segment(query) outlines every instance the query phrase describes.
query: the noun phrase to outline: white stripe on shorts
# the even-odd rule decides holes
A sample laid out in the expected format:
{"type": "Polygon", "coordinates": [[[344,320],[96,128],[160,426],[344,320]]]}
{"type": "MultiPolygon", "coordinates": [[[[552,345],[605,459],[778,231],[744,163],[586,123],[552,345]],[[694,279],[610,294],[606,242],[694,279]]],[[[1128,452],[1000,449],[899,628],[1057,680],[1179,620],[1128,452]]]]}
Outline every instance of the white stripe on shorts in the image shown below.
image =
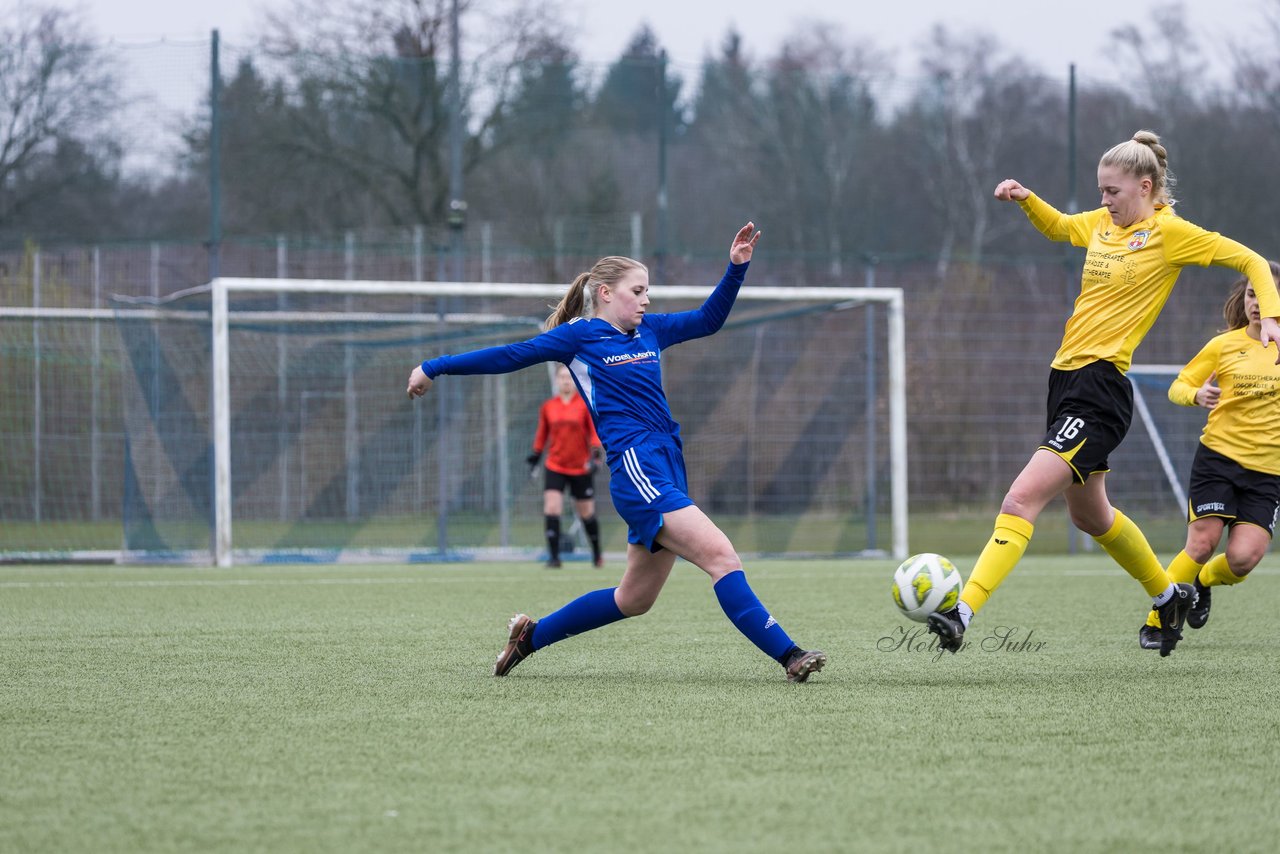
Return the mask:
{"type": "Polygon", "coordinates": [[[660,494],[641,469],[634,448],[628,448],[623,454],[624,466],[631,481],[641,496],[648,504],[660,494]]]}

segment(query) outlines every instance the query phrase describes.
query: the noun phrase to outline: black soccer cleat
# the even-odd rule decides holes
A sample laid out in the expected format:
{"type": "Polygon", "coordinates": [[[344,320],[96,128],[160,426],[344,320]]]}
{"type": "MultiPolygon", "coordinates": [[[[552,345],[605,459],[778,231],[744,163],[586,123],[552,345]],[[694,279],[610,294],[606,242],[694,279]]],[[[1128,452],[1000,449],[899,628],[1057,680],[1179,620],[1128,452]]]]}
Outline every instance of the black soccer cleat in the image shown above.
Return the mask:
{"type": "Polygon", "coordinates": [[[1139,630],[1139,644],[1142,649],[1151,650],[1157,650],[1161,648],[1162,637],[1161,636],[1161,628],[1144,623],[1139,630]]]}
{"type": "Polygon", "coordinates": [[[962,647],[965,627],[960,617],[958,608],[953,608],[947,611],[930,613],[927,618],[927,630],[939,637],[938,644],[940,648],[954,654],[962,647]]]}
{"type": "Polygon", "coordinates": [[[1182,628],[1190,611],[1194,606],[1198,598],[1195,588],[1190,584],[1178,582],[1175,586],[1175,594],[1163,605],[1156,608],[1161,624],[1161,634],[1160,655],[1167,658],[1182,638],[1182,628]]]}
{"type": "Polygon", "coordinates": [[[1202,585],[1197,578],[1194,582],[1194,587],[1198,597],[1197,601],[1190,610],[1187,616],[1187,625],[1193,629],[1201,629],[1207,622],[1209,617],[1211,605],[1211,588],[1202,585]]]}
{"type": "Polygon", "coordinates": [[[497,658],[494,669],[494,676],[501,677],[507,675],[517,664],[533,653],[532,638],[537,622],[523,614],[515,614],[508,623],[508,641],[497,658]]]}
{"type": "Polygon", "coordinates": [[[826,654],[818,650],[803,650],[796,648],[788,657],[784,665],[786,677],[789,682],[801,683],[806,682],[810,675],[819,671],[824,667],[827,661],[826,654]]]}

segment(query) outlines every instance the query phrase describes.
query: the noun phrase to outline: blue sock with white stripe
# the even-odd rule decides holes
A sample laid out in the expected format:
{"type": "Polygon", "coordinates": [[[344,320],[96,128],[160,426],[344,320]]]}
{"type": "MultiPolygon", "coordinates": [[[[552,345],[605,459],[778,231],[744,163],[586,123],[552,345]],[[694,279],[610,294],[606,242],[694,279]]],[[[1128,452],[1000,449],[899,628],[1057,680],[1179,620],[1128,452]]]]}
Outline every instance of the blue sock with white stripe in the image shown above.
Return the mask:
{"type": "Polygon", "coordinates": [[[559,609],[537,621],[532,640],[533,649],[537,650],[574,635],[578,635],[623,619],[626,615],[621,612],[614,599],[615,587],[590,592],[566,604],[559,609]]]}
{"type": "Polygon", "coordinates": [[[796,646],[788,635],[774,620],[751,589],[742,570],[737,570],[723,577],[713,585],[713,589],[722,608],[733,624],[754,644],[772,658],[779,661],[796,646]]]}

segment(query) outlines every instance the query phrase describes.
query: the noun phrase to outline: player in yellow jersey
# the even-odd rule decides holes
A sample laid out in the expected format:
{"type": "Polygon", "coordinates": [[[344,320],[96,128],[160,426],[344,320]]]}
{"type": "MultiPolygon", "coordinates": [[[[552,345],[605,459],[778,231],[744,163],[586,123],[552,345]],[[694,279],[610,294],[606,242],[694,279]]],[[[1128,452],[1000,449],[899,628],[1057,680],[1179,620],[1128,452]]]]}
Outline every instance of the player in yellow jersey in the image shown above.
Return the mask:
{"type": "MultiPolygon", "coordinates": [[[[1188,533],[1185,547],[1166,570],[1173,582],[1191,582],[1199,595],[1185,622],[1197,630],[1208,622],[1212,586],[1242,583],[1269,549],[1280,509],[1280,432],[1273,421],[1280,412],[1280,369],[1260,343],[1261,315],[1254,289],[1246,278],[1236,283],[1222,310],[1228,331],[1212,339],[1182,370],[1169,389],[1169,399],[1178,405],[1203,407],[1210,412],[1192,465],[1188,494],[1188,533]],[[1230,529],[1225,553],[1212,557],[1228,524],[1230,529]]],[[[1158,650],[1161,632],[1160,618],[1153,610],[1139,632],[1140,647],[1158,650]]],[[[1270,263],[1273,280],[1280,284],[1280,264],[1270,263]]]]}
{"type": "Polygon", "coordinates": [[[928,627],[944,650],[959,651],[969,622],[1023,556],[1039,514],[1056,495],[1065,495],[1072,523],[1091,536],[1145,588],[1162,621],[1160,652],[1167,656],[1181,637],[1181,627],[1196,597],[1192,584],[1173,584],[1137,525],[1109,503],[1105,488],[1108,454],[1117,447],[1131,425],[1132,388],[1126,375],[1134,350],[1160,314],[1183,265],[1225,265],[1247,276],[1261,305],[1260,345],[1278,341],[1276,362],[1280,362],[1280,300],[1266,260],[1241,244],[1188,222],[1174,214],[1166,150],[1155,133],[1140,130],[1133,138],[1111,148],[1101,157],[1097,175],[1102,207],[1086,213],[1063,215],[1012,178],[999,183],[993,193],[998,200],[1017,202],[1034,225],[1048,238],[1087,248],[1080,292],[1053,363],[1049,382],[1047,434],[1005,496],[992,534],[968,579],[956,608],[928,616],[928,627]]]}

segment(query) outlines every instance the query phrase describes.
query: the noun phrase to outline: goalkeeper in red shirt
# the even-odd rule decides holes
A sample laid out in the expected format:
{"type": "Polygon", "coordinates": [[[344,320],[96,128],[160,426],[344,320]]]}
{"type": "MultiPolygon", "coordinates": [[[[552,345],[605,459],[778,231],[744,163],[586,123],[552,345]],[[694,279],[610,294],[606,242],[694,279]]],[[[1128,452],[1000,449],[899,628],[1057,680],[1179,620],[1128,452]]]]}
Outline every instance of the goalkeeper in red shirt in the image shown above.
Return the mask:
{"type": "Polygon", "coordinates": [[[567,486],[575,502],[575,509],[591,543],[593,566],[603,566],[598,523],[595,515],[594,474],[603,455],[602,443],[596,433],[587,406],[577,392],[568,368],[562,364],[556,371],[557,394],[544,402],[541,408],[532,453],[526,458],[534,474],[545,449],[546,453],[543,507],[548,554],[547,568],[560,568],[561,517],[563,509],[563,493],[567,486]]]}

